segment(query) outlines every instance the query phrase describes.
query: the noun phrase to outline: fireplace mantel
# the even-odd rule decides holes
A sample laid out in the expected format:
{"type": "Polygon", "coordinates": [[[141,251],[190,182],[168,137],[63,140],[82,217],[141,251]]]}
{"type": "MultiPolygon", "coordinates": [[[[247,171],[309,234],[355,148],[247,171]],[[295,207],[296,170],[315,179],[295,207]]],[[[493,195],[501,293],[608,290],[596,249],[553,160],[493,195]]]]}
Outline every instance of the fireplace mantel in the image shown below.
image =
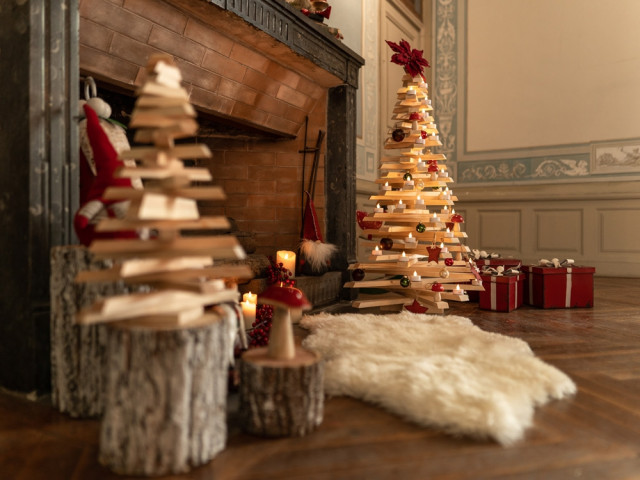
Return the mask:
{"type": "MultiPolygon", "coordinates": [[[[358,71],[365,61],[358,55],[332,36],[319,25],[302,14],[282,0],[196,0],[195,4],[205,2],[215,5],[224,10],[234,14],[286,45],[295,52],[309,59],[320,67],[336,76],[344,83],[356,88],[358,87],[358,71]]],[[[188,8],[194,8],[194,0],[164,0],[173,5],[188,8]]]]}

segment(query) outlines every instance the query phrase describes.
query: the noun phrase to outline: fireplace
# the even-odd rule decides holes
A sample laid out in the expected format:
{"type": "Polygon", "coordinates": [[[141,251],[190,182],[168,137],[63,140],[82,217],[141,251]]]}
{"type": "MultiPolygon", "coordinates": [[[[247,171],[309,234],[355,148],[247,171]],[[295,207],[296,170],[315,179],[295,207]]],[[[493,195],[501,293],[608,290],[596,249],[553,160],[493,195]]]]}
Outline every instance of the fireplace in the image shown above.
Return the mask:
{"type": "Polygon", "coordinates": [[[80,72],[129,95],[144,79],[144,67],[150,54],[161,52],[172,54],[182,73],[192,103],[199,112],[200,131],[197,139],[211,148],[214,157],[200,163],[210,169],[215,182],[223,187],[229,197],[222,204],[200,204],[202,214],[227,216],[234,219],[239,230],[253,234],[256,254],[274,255],[277,249],[294,250],[300,239],[304,190],[308,187],[313,153],[301,153],[307,147],[315,146],[320,131],[327,132],[326,141],[321,144],[314,202],[325,238],[340,249],[337,267],[343,269],[355,256],[354,210],[355,112],[354,103],[358,72],[362,59],[282,0],[207,1],[203,0],[81,0],[80,5],[80,72]]]}
{"type": "Polygon", "coordinates": [[[91,75],[101,84],[129,99],[142,80],[143,68],[151,52],[170,52],[179,64],[203,127],[199,135],[215,152],[210,165],[215,177],[227,190],[226,213],[257,234],[256,250],[265,253],[293,247],[300,224],[297,180],[301,180],[301,168],[305,118],[309,117],[308,142],[312,146],[319,130],[326,130],[326,140],[321,147],[323,174],[316,187],[316,202],[324,219],[325,239],[340,248],[336,267],[342,272],[355,257],[355,95],[361,58],[282,0],[67,0],[63,2],[24,0],[0,10],[0,21],[9,27],[0,31],[0,75],[9,95],[0,96],[0,106],[7,120],[0,129],[0,154],[7,159],[0,180],[2,195],[0,224],[4,233],[0,240],[4,254],[0,260],[0,309],[4,314],[0,329],[0,386],[14,390],[44,392],[50,390],[49,287],[51,246],[75,243],[72,222],[79,200],[79,184],[77,122],[80,75],[91,75]],[[281,227],[269,226],[273,218],[281,227]]]}

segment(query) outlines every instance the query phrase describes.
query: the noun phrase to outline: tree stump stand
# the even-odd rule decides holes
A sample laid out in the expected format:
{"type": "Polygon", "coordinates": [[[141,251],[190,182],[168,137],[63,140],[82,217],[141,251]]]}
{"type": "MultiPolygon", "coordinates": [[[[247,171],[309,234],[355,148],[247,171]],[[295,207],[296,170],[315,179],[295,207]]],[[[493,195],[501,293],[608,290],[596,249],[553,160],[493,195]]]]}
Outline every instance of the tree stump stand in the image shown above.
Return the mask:
{"type": "Polygon", "coordinates": [[[324,402],[324,365],[319,355],[296,345],[294,358],[288,359],[277,359],[269,356],[267,347],[252,349],[244,353],[240,365],[240,381],[239,396],[242,427],[247,433],[270,437],[303,436],[311,432],[322,422],[324,402]]]}
{"type": "Polygon", "coordinates": [[[73,280],[79,272],[85,270],[100,270],[108,267],[110,263],[103,260],[96,260],[86,247],[78,245],[52,247],[50,258],[51,267],[50,290],[51,313],[50,320],[51,371],[52,379],[52,401],[55,408],[73,417],[82,418],[100,416],[104,410],[103,398],[106,334],[104,325],[77,325],[74,321],[79,310],[90,305],[100,298],[126,293],[127,289],[123,282],[93,283],[89,284],[77,283],[73,280]]]}
{"type": "Polygon", "coordinates": [[[186,328],[163,329],[132,321],[107,327],[107,380],[105,392],[105,410],[101,426],[99,452],[99,462],[119,474],[148,476],[183,473],[210,460],[225,447],[227,438],[226,405],[229,360],[236,320],[228,314],[206,313],[197,323],[186,328]]]}

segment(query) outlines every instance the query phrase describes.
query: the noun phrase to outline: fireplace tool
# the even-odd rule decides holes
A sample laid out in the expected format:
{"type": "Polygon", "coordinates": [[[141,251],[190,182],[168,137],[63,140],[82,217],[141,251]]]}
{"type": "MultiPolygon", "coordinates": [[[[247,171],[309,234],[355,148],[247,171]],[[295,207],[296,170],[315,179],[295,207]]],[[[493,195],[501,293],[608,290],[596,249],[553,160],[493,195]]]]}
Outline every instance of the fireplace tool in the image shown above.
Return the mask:
{"type": "Polygon", "coordinates": [[[307,146],[308,116],[305,120],[305,128],[304,149],[299,152],[303,154],[302,182],[301,189],[301,242],[299,247],[298,264],[299,273],[310,275],[320,275],[326,272],[329,268],[331,257],[337,249],[335,245],[324,243],[313,200],[314,200],[317,174],[319,166],[320,149],[325,135],[325,131],[319,130],[315,148],[307,146]],[[314,155],[310,173],[308,186],[305,190],[306,162],[306,153],[313,153],[314,155]]]}

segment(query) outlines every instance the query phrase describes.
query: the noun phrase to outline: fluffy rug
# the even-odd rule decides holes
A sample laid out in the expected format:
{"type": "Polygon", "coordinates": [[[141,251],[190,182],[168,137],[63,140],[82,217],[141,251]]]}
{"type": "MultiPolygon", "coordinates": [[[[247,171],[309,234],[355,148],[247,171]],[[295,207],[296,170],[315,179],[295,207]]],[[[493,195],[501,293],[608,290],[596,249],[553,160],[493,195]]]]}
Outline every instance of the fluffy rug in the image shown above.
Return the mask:
{"type": "Polygon", "coordinates": [[[521,340],[483,331],[463,317],[402,313],[392,315],[346,314],[337,315],[323,314],[305,316],[300,325],[312,331],[304,341],[304,346],[322,354],[325,359],[325,392],[331,395],[346,395],[379,405],[409,420],[424,426],[437,427],[451,434],[494,439],[501,444],[508,445],[520,439],[532,422],[534,408],[552,399],[561,399],[576,392],[575,384],[564,373],[535,357],[527,343],[521,340]]]}

